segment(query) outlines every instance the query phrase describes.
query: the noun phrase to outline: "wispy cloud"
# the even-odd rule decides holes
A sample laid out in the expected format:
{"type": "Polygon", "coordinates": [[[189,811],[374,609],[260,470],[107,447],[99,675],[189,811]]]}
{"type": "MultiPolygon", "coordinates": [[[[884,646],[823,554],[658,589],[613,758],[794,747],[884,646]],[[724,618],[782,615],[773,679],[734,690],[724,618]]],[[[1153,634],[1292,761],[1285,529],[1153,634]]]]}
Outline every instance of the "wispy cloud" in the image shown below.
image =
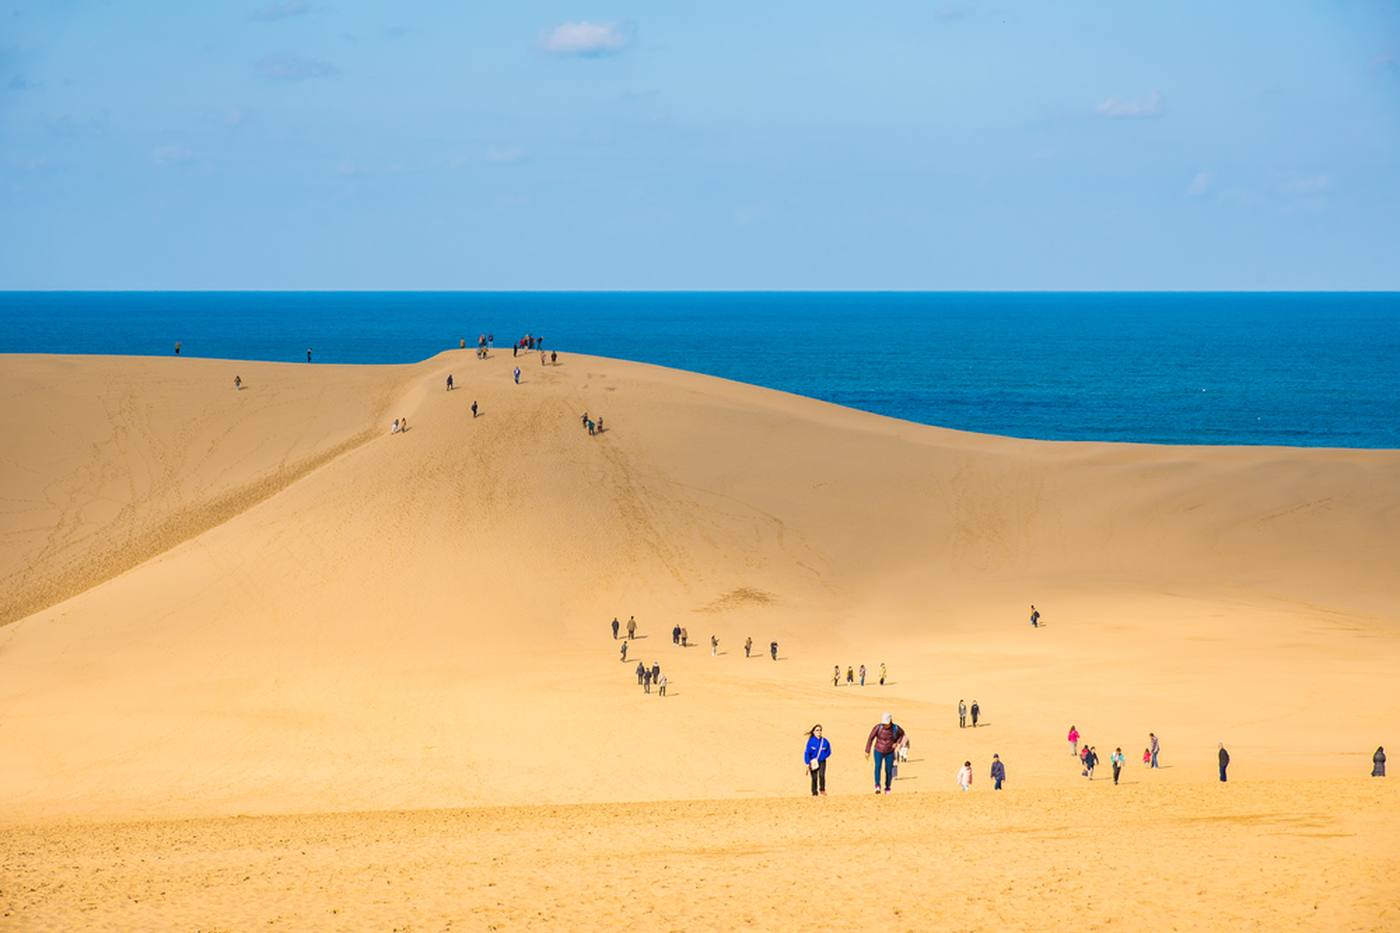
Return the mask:
{"type": "Polygon", "coordinates": [[[586,57],[599,57],[619,53],[629,44],[629,37],[626,31],[616,24],[603,24],[581,21],[559,24],[543,38],[543,48],[549,53],[563,56],[586,57]]]}
{"type": "Polygon", "coordinates": [[[310,9],[310,5],[304,0],[272,0],[249,12],[248,20],[259,22],[272,22],[306,14],[310,9]]]}
{"type": "Polygon", "coordinates": [[[1213,173],[1206,171],[1199,171],[1192,179],[1187,189],[1187,194],[1193,197],[1200,197],[1209,192],[1214,181],[1213,173]]]}
{"type": "Polygon", "coordinates": [[[267,80],[287,82],[295,82],[318,78],[332,77],[340,73],[333,64],[288,53],[266,55],[256,63],[256,72],[267,80]]]}
{"type": "Polygon", "coordinates": [[[485,152],[483,157],[486,162],[497,164],[514,164],[526,161],[527,153],[519,147],[492,147],[485,152]]]}
{"type": "Polygon", "coordinates": [[[1287,177],[1279,184],[1278,189],[1281,194],[1296,197],[1307,197],[1328,194],[1334,187],[1332,176],[1325,174],[1295,174],[1287,177]]]}
{"type": "Polygon", "coordinates": [[[234,108],[225,112],[223,119],[224,125],[231,128],[237,128],[246,124],[251,118],[251,113],[247,109],[241,108],[234,108]]]}
{"type": "Polygon", "coordinates": [[[154,165],[162,167],[186,163],[193,159],[194,154],[192,150],[186,146],[177,144],[157,146],[151,151],[151,158],[154,165]]]}
{"type": "Polygon", "coordinates": [[[1161,115],[1163,102],[1162,94],[1155,90],[1145,98],[1125,98],[1111,97],[1104,100],[1096,107],[1096,112],[1102,116],[1113,118],[1153,118],[1161,115]]]}

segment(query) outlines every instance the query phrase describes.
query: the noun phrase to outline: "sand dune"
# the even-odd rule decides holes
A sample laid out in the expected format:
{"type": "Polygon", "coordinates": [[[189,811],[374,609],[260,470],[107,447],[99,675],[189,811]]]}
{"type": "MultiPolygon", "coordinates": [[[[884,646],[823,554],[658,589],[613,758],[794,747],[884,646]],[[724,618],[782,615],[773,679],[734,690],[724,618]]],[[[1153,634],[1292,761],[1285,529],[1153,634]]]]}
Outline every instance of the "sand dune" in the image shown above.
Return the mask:
{"type": "MultiPolygon", "coordinates": [[[[1390,684],[1399,665],[1400,452],[1044,443],[980,436],[914,425],[762,389],[638,364],[565,355],[558,366],[453,351],[408,367],[317,367],[193,360],[7,357],[0,367],[4,428],[21,442],[3,456],[0,576],[9,623],[0,635],[0,822],[18,825],[574,803],[605,825],[623,802],[802,797],[801,733],[820,720],[833,743],[832,794],[866,795],[870,779],[859,748],[879,712],[891,709],[916,747],[898,788],[931,806],[925,831],[1005,834],[1013,823],[1053,839],[1055,795],[1088,793],[1062,739],[1071,721],[1106,755],[1116,744],[1138,757],[1151,729],[1163,737],[1165,769],[1135,776],[1131,808],[1092,819],[1212,818],[1215,742],[1231,746],[1235,781],[1255,812],[1290,813],[1309,794],[1326,825],[1340,821],[1395,868],[1394,799],[1366,784],[1370,751],[1396,734],[1400,702],[1390,684]],[[1013,812],[940,825],[960,761],[972,758],[981,777],[996,750],[1027,797],[1013,812]],[[890,685],[832,688],[831,666],[889,664],[890,685]],[[673,696],[643,696],[630,671],[637,657],[663,664],[673,696]],[[645,633],[622,664],[606,622],[632,613],[645,633]],[[981,700],[985,728],[958,729],[957,699],[981,700]],[[699,644],[718,634],[722,654],[670,645],[678,621],[699,644]],[[578,423],[584,409],[604,416],[608,431],[591,439],[578,423]],[[1036,632],[1024,622],[1031,601],[1048,624],[1036,632]],[[390,437],[387,421],[401,413],[413,429],[390,437]],[[1362,815],[1374,806],[1390,815],[1369,830],[1362,815]],[[234,368],[251,388],[232,392],[234,368]],[[778,639],[781,662],[761,651],[778,639]]],[[[1345,843],[1278,840],[1298,879],[1292,889],[1248,888],[1295,911],[1345,843]]],[[[724,826],[724,803],[639,807],[661,831],[711,811],[721,837],[709,854],[767,844],[724,826]]],[[[1189,893],[1189,851],[1212,838],[1200,825],[1170,836],[1172,892],[1189,893]]],[[[778,844],[792,910],[805,898],[800,841],[778,844]]],[[[832,809],[844,854],[855,857],[862,809],[832,809]]],[[[1356,927],[1391,923],[1374,890],[1347,916],[1356,927]]],[[[239,844],[239,824],[212,822],[209,845],[239,844]]],[[[1107,828],[1115,843],[1102,858],[1132,855],[1133,833],[1107,828]]],[[[926,839],[906,864],[958,855],[926,839]]],[[[25,897],[13,909],[48,918],[53,901],[25,897]]],[[[904,925],[955,925],[956,915],[920,913],[904,925]]],[[[111,829],[158,847],[167,830],[111,829]]],[[[994,925],[996,905],[983,905],[965,925],[994,925]]],[[[985,885],[1010,879],[972,855],[985,885]]],[[[811,819],[806,798],[791,801],[794,824],[811,819]]],[[[351,835],[390,826],[364,815],[351,835]]]]}

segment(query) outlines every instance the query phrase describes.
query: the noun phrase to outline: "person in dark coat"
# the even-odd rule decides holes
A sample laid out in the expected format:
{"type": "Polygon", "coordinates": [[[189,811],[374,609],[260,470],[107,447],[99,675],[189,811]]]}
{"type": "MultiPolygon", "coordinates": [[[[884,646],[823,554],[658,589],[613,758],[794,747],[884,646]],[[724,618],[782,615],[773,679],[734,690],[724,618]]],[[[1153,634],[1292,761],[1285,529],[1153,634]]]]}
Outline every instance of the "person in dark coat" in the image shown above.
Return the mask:
{"type": "Polygon", "coordinates": [[[1373,756],[1373,770],[1371,774],[1372,777],[1384,777],[1386,774],[1385,768],[1386,758],[1383,747],[1378,747],[1373,756]]]}
{"type": "Polygon", "coordinates": [[[994,790],[999,791],[1006,777],[1004,765],[999,758],[999,755],[994,754],[990,772],[990,775],[994,783],[994,790]]]}
{"type": "Polygon", "coordinates": [[[646,671],[644,663],[639,660],[635,671],[638,685],[642,685],[646,671]]]}
{"type": "Polygon", "coordinates": [[[614,640],[617,639],[620,626],[619,620],[615,617],[611,623],[611,629],[614,640]]]}
{"type": "Polygon", "coordinates": [[[1230,762],[1230,756],[1221,742],[1218,747],[1219,779],[1222,782],[1227,782],[1227,769],[1230,762]]]}
{"type": "Polygon", "coordinates": [[[970,708],[972,724],[973,729],[977,727],[980,715],[980,705],[975,699],[970,708]]]}

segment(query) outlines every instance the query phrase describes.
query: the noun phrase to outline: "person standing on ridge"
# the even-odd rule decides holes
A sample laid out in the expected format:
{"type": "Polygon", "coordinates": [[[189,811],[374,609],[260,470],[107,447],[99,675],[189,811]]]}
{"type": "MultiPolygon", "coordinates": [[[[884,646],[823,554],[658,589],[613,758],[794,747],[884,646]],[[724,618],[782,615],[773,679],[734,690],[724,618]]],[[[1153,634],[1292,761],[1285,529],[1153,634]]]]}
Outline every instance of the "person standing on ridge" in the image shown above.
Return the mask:
{"type": "Polygon", "coordinates": [[[999,792],[1005,779],[1005,770],[1004,765],[999,758],[999,754],[994,754],[990,772],[990,776],[994,783],[994,790],[999,792]]]}
{"type": "Polygon", "coordinates": [[[614,640],[618,638],[620,623],[616,616],[611,623],[611,629],[614,640]]]}
{"type": "Polygon", "coordinates": [[[873,727],[868,737],[865,749],[866,759],[870,758],[873,745],[875,756],[874,762],[875,794],[890,794],[896,747],[905,735],[903,729],[893,722],[891,714],[887,712],[882,715],[881,722],[873,727]],[[884,782],[882,791],[880,778],[882,766],[884,770],[884,782]]]}
{"type": "Polygon", "coordinates": [[[1219,780],[1223,783],[1227,782],[1227,771],[1230,761],[1230,756],[1222,743],[1218,743],[1219,780]]]}
{"type": "Polygon", "coordinates": [[[812,796],[826,796],[826,765],[831,753],[830,743],[822,737],[822,725],[816,724],[807,734],[807,741],[804,751],[804,766],[810,777],[812,796]]]}
{"type": "Polygon", "coordinates": [[[1121,747],[1117,747],[1114,753],[1110,756],[1110,760],[1114,785],[1118,785],[1119,781],[1120,773],[1125,762],[1125,757],[1122,751],[1121,747]]]}
{"type": "Polygon", "coordinates": [[[176,341],[175,345],[174,350],[175,355],[181,355],[182,344],[180,341],[176,341]]]}
{"type": "Polygon", "coordinates": [[[964,700],[960,699],[958,706],[959,728],[966,728],[967,708],[964,700]]]}
{"type": "Polygon", "coordinates": [[[312,363],[312,349],[307,347],[306,354],[306,363],[312,363]]]}
{"type": "Polygon", "coordinates": [[[637,625],[634,616],[629,616],[629,620],[627,624],[627,638],[632,639],[636,637],[637,625]]]}
{"type": "Polygon", "coordinates": [[[977,701],[974,699],[970,709],[973,729],[977,727],[980,714],[980,707],[977,701]]]}
{"type": "Polygon", "coordinates": [[[1159,766],[1158,762],[1160,747],[1158,737],[1153,733],[1149,733],[1150,742],[1149,746],[1151,755],[1151,762],[1150,767],[1156,770],[1159,766]]]}

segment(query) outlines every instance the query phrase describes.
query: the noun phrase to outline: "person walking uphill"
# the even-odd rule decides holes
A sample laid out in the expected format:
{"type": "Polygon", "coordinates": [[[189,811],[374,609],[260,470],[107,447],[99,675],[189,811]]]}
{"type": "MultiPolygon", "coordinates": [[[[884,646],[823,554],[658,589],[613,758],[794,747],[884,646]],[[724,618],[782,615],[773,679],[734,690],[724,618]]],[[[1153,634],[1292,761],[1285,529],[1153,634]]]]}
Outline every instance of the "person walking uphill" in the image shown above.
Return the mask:
{"type": "Polygon", "coordinates": [[[959,726],[961,728],[966,728],[967,707],[964,701],[960,699],[958,706],[959,726]]]}
{"type": "Polygon", "coordinates": [[[616,616],[611,623],[612,636],[615,641],[618,637],[620,622],[616,616]]]}
{"type": "Polygon", "coordinates": [[[753,643],[751,636],[746,638],[744,645],[745,655],[746,658],[751,657],[751,651],[753,643]]]}
{"type": "Polygon", "coordinates": [[[963,792],[968,792],[971,788],[973,777],[971,765],[970,761],[965,761],[963,767],[958,771],[957,780],[963,792]]]}
{"type": "Polygon", "coordinates": [[[778,641],[774,641],[770,643],[770,657],[775,662],[778,658],[778,641]]]}
{"type": "Polygon", "coordinates": [[[643,683],[645,671],[645,666],[643,662],[639,660],[635,670],[638,685],[642,685],[643,683]]]}
{"type": "Polygon", "coordinates": [[[1227,771],[1230,761],[1230,756],[1222,743],[1218,743],[1218,750],[1219,779],[1221,783],[1227,782],[1227,771]]]}
{"type": "Polygon", "coordinates": [[[1114,752],[1110,757],[1114,785],[1119,784],[1119,777],[1126,760],[1121,747],[1117,747],[1114,752]]]}
{"type": "Polygon", "coordinates": [[[807,741],[804,751],[804,766],[810,776],[812,796],[826,796],[826,765],[831,753],[830,742],[822,737],[822,725],[816,724],[807,734],[807,741]]]}
{"type": "Polygon", "coordinates": [[[1075,726],[1072,724],[1067,735],[1067,741],[1072,745],[1072,755],[1078,757],[1079,753],[1078,748],[1078,742],[1080,734],[1075,726]]]}
{"type": "Polygon", "coordinates": [[[620,653],[621,661],[625,663],[627,659],[628,642],[624,640],[621,642],[620,649],[620,653]]]}
{"type": "Polygon", "coordinates": [[[1149,733],[1150,743],[1149,745],[1151,757],[1150,768],[1155,769],[1159,768],[1158,761],[1160,746],[1158,737],[1153,733],[1149,733]]]}
{"type": "Polygon", "coordinates": [[[636,637],[637,625],[634,616],[629,616],[629,620],[627,624],[627,635],[628,639],[632,639],[636,637]]]}
{"type": "Polygon", "coordinates": [[[874,762],[875,792],[889,794],[891,790],[896,746],[903,740],[904,730],[892,721],[891,713],[885,712],[879,723],[873,727],[868,737],[865,752],[868,760],[873,747],[875,756],[874,762]],[[883,792],[881,785],[881,770],[883,766],[884,772],[883,792]]]}
{"type": "Polygon", "coordinates": [[[1370,775],[1373,777],[1386,777],[1386,772],[1385,768],[1386,760],[1386,756],[1383,746],[1379,746],[1373,756],[1373,770],[1370,775]]]}
{"type": "Polygon", "coordinates": [[[974,700],[970,709],[973,729],[977,727],[980,714],[980,707],[977,701],[974,700]]]}
{"type": "Polygon", "coordinates": [[[999,791],[1006,777],[1004,765],[999,758],[999,754],[994,754],[990,772],[990,776],[994,783],[994,790],[999,791]]]}

